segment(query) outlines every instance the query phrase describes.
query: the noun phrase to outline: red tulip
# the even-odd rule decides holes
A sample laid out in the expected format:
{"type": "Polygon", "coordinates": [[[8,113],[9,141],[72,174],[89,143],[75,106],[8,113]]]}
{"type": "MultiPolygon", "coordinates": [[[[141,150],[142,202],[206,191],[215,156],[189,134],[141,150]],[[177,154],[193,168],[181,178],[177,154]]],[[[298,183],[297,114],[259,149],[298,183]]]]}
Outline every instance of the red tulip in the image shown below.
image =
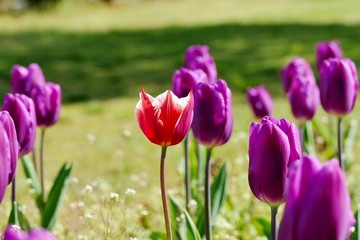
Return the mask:
{"type": "Polygon", "coordinates": [[[140,127],[147,138],[153,143],[162,146],[168,146],[175,145],[181,142],[188,132],[192,122],[193,116],[193,110],[194,102],[192,92],[190,92],[188,96],[184,98],[179,98],[173,94],[173,92],[169,90],[154,98],[148,94],[142,89],[140,96],[140,101],[136,104],[135,114],[140,127]]]}

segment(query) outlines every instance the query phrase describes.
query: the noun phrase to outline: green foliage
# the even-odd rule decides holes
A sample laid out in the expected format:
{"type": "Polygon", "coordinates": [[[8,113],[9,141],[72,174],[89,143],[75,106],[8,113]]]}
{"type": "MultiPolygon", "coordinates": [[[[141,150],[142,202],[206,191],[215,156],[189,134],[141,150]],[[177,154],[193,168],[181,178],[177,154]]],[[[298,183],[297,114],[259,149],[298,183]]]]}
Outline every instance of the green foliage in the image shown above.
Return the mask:
{"type": "Polygon", "coordinates": [[[343,137],[343,146],[344,156],[345,168],[348,169],[353,161],[354,157],[354,148],[356,143],[356,139],[358,127],[358,121],[354,119],[353,121],[352,119],[346,127],[343,137]]]}
{"type": "Polygon", "coordinates": [[[360,226],[360,221],[359,212],[358,210],[355,214],[355,217],[354,215],[356,222],[355,227],[355,231],[353,233],[350,238],[350,240],[360,240],[360,230],[359,232],[360,226]]]}
{"type": "Polygon", "coordinates": [[[44,204],[42,201],[42,191],[39,179],[33,164],[32,160],[26,155],[21,158],[21,161],[26,178],[30,180],[30,188],[33,190],[34,194],[34,198],[37,206],[40,211],[42,210],[44,204]]]}
{"type": "MultiPolygon", "coordinates": [[[[220,169],[218,173],[215,177],[211,186],[211,215],[212,221],[214,221],[222,206],[225,200],[227,194],[228,174],[226,164],[224,164],[220,169]]],[[[204,236],[205,232],[205,218],[204,207],[202,207],[199,211],[198,218],[196,224],[197,227],[201,236],[204,236]]]]}
{"type": "Polygon", "coordinates": [[[41,217],[41,226],[50,230],[53,228],[59,214],[60,206],[62,202],[69,178],[72,168],[72,164],[64,164],[60,171],[59,172],[54,182],[46,202],[44,210],[41,217]]]}
{"type": "Polygon", "coordinates": [[[266,236],[268,238],[266,239],[271,239],[271,223],[268,219],[261,217],[257,217],[255,220],[255,225],[257,229],[258,234],[262,236],[266,236]]]}

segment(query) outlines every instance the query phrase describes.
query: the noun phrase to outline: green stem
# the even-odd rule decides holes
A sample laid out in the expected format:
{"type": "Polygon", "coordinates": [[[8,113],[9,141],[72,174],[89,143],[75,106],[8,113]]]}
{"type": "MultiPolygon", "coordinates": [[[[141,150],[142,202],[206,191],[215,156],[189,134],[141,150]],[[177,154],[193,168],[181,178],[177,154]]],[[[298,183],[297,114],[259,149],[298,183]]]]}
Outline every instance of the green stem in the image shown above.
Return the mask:
{"type": "Polygon", "coordinates": [[[41,130],[41,134],[40,151],[40,171],[41,189],[41,209],[43,209],[45,200],[45,194],[44,196],[45,191],[44,186],[44,146],[45,132],[45,128],[42,128],[41,130]]]}
{"type": "Polygon", "coordinates": [[[207,240],[211,240],[212,238],[211,216],[211,193],[210,184],[211,170],[211,166],[210,161],[212,149],[210,146],[207,150],[206,156],[206,160],[205,179],[205,228],[206,238],[207,240]]]}
{"type": "Polygon", "coordinates": [[[165,170],[165,165],[166,153],[167,147],[165,146],[163,146],[161,150],[160,172],[160,177],[161,193],[163,206],[163,210],[165,222],[167,238],[168,240],[172,240],[171,226],[169,209],[168,204],[166,189],[165,170]]]}
{"type": "Polygon", "coordinates": [[[188,207],[189,203],[191,199],[191,195],[190,178],[190,173],[189,154],[189,136],[187,135],[184,140],[184,145],[185,163],[185,184],[186,202],[186,209],[189,210],[188,207]]]}
{"type": "Polygon", "coordinates": [[[16,202],[16,172],[15,174],[12,181],[12,185],[11,198],[12,203],[15,204],[16,202]]]}
{"type": "Polygon", "coordinates": [[[338,119],[337,139],[338,137],[338,158],[339,164],[341,169],[343,169],[343,165],[342,150],[342,119],[340,116],[338,119]]]}
{"type": "Polygon", "coordinates": [[[278,206],[272,206],[271,209],[271,240],[276,240],[277,238],[277,220],[278,206]]]}
{"type": "Polygon", "coordinates": [[[34,145],[34,148],[32,152],[32,160],[34,167],[36,173],[38,173],[37,166],[37,161],[36,150],[35,152],[36,147],[34,145]]]}

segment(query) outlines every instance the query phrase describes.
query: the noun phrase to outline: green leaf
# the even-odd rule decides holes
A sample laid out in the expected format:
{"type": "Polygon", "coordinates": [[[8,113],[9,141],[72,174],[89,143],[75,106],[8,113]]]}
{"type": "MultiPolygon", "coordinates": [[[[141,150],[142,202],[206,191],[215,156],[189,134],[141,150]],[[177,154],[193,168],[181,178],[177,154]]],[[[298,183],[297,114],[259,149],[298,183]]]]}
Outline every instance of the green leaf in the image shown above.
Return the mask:
{"type": "MultiPolygon", "coordinates": [[[[213,222],[220,211],[221,207],[226,199],[227,191],[228,176],[226,164],[224,164],[219,171],[214,180],[211,186],[211,218],[213,222]]],[[[198,219],[196,223],[197,229],[198,229],[201,236],[203,237],[205,233],[205,216],[204,207],[202,207],[199,211],[199,215],[198,219]]]]}
{"type": "Polygon", "coordinates": [[[265,236],[268,238],[266,239],[271,239],[271,223],[270,221],[266,219],[261,217],[257,217],[255,220],[255,224],[254,224],[257,229],[259,235],[265,236]]]}
{"type": "Polygon", "coordinates": [[[27,232],[31,230],[31,226],[30,223],[22,211],[18,208],[18,212],[19,226],[20,226],[22,230],[27,231],[27,232]]]}
{"type": "Polygon", "coordinates": [[[13,203],[12,204],[12,208],[9,216],[8,223],[9,224],[20,226],[21,229],[25,231],[29,231],[31,228],[31,226],[29,222],[26,217],[20,209],[18,204],[15,202],[13,203]]]}
{"type": "Polygon", "coordinates": [[[49,230],[53,228],[59,213],[60,207],[67,185],[68,180],[72,169],[72,164],[64,164],[55,180],[52,187],[47,200],[43,213],[41,217],[41,226],[49,230]]]}
{"type": "Polygon", "coordinates": [[[150,239],[155,240],[167,240],[167,238],[166,233],[156,231],[152,231],[154,232],[151,232],[150,237],[150,239]]]}
{"type": "Polygon", "coordinates": [[[355,214],[356,223],[355,226],[355,230],[351,236],[349,240],[360,240],[360,230],[359,232],[360,226],[360,221],[359,212],[358,210],[355,214]]]}
{"type": "Polygon", "coordinates": [[[358,126],[358,122],[355,120],[351,120],[345,131],[343,138],[343,147],[344,159],[346,168],[350,167],[352,161],[354,157],[354,147],[356,142],[356,138],[358,126]]]}
{"type": "Polygon", "coordinates": [[[306,153],[310,154],[315,155],[315,151],[314,136],[313,132],[312,123],[311,121],[306,121],[304,125],[301,127],[303,127],[304,147],[303,152],[306,153]]]}
{"type": "Polygon", "coordinates": [[[186,224],[187,240],[201,240],[201,237],[196,226],[188,212],[184,209],[185,218],[186,220],[186,224]]]}
{"type": "Polygon", "coordinates": [[[330,158],[334,156],[337,152],[337,148],[335,144],[332,136],[329,130],[329,129],[326,128],[324,124],[322,124],[314,118],[311,121],[314,128],[319,135],[322,136],[326,144],[327,148],[328,152],[329,150],[328,157],[330,158]]]}
{"type": "Polygon", "coordinates": [[[38,209],[41,209],[43,205],[42,200],[42,191],[40,182],[37,174],[32,161],[28,156],[23,156],[21,159],[21,161],[26,178],[30,180],[31,182],[30,186],[34,193],[34,198],[38,209]]]}
{"type": "Polygon", "coordinates": [[[181,216],[183,213],[182,209],[173,198],[170,197],[170,211],[171,225],[173,236],[176,240],[177,239],[181,240],[185,234],[183,228],[181,220],[181,216]]]}
{"type": "Polygon", "coordinates": [[[21,225],[19,223],[18,208],[18,204],[15,202],[12,203],[12,207],[8,220],[8,224],[19,225],[17,226],[21,225]]]}

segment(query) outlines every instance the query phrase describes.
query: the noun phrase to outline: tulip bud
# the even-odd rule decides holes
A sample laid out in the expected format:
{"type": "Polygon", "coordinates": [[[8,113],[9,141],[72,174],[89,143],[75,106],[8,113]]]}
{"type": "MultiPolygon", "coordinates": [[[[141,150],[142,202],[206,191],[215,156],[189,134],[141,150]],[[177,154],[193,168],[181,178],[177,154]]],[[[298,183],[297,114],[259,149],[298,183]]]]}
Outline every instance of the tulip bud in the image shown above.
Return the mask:
{"type": "Polygon", "coordinates": [[[209,47],[205,45],[191,45],[186,49],[185,56],[184,66],[189,69],[191,65],[193,60],[198,57],[203,57],[208,58],[206,57],[211,57],[209,47]]]}
{"type": "Polygon", "coordinates": [[[194,70],[199,69],[203,70],[206,74],[208,78],[208,81],[212,82],[217,80],[217,71],[215,63],[213,58],[210,54],[209,49],[209,47],[204,45],[194,45],[189,47],[188,47],[185,54],[185,61],[184,66],[187,68],[194,70]]]}
{"type": "Polygon", "coordinates": [[[29,233],[22,231],[20,227],[16,225],[8,225],[4,233],[4,240],[56,240],[57,238],[51,233],[45,229],[41,228],[37,228],[30,230],[30,232],[29,233]]]}
{"type": "Polygon", "coordinates": [[[332,58],[342,58],[343,54],[342,50],[338,41],[326,41],[322,42],[318,42],[316,45],[316,62],[317,68],[319,71],[323,62],[323,61],[332,58]]]}
{"type": "Polygon", "coordinates": [[[193,88],[194,90],[196,86],[199,82],[203,82],[207,81],[207,76],[203,71],[199,69],[194,71],[186,68],[181,68],[175,72],[173,76],[173,92],[178,98],[186,97],[193,88]]]}
{"type": "Polygon", "coordinates": [[[193,118],[193,110],[194,102],[192,92],[190,92],[188,96],[184,98],[178,98],[169,90],[162,94],[154,98],[149,95],[142,89],[140,96],[140,101],[136,104],[135,113],[140,128],[148,139],[155,144],[162,146],[176,145],[182,141],[188,132],[193,118]]]}
{"type": "Polygon", "coordinates": [[[298,119],[304,121],[311,120],[314,116],[320,103],[320,99],[319,90],[317,85],[315,81],[303,80],[297,77],[293,82],[291,89],[288,93],[288,97],[290,102],[293,115],[298,119]]]}
{"type": "Polygon", "coordinates": [[[60,113],[61,107],[61,90],[60,85],[49,82],[41,86],[35,86],[31,93],[31,97],[35,105],[37,124],[40,127],[50,127],[58,121],[60,113]]]}
{"type": "Polygon", "coordinates": [[[26,94],[24,95],[30,96],[31,91],[33,87],[38,86],[45,84],[46,81],[42,71],[39,65],[35,63],[31,63],[28,68],[18,65],[14,65],[11,70],[11,86],[13,93],[26,94]]]}
{"type": "Polygon", "coordinates": [[[308,81],[315,82],[316,82],[315,77],[311,68],[309,64],[305,59],[298,57],[296,57],[283,68],[280,73],[281,81],[285,94],[288,95],[288,93],[291,89],[293,83],[296,78],[308,81]]]}
{"type": "Polygon", "coordinates": [[[273,103],[272,98],[270,94],[267,90],[265,86],[261,85],[261,86],[250,88],[250,86],[247,90],[247,99],[250,106],[253,111],[254,115],[258,118],[262,118],[266,116],[270,116],[272,114],[273,110],[273,103]]]}
{"type": "Polygon", "coordinates": [[[196,139],[202,144],[208,147],[212,147],[221,145],[227,142],[232,134],[233,126],[232,98],[231,91],[224,80],[220,80],[213,83],[199,83],[194,92],[194,118],[192,126],[192,130],[196,139]]]}
{"type": "Polygon", "coordinates": [[[358,93],[358,79],[356,67],[353,61],[349,59],[337,59],[333,58],[324,61],[321,67],[320,72],[320,97],[321,103],[323,107],[328,113],[333,114],[340,117],[347,114],[353,110],[358,93]]]}
{"type": "Polygon", "coordinates": [[[17,138],[16,129],[13,120],[10,115],[7,111],[0,111],[0,121],[3,125],[5,131],[6,131],[8,138],[9,142],[10,158],[10,167],[8,184],[10,184],[12,181],[14,177],[16,170],[18,158],[18,156],[20,148],[17,138]]]}
{"type": "Polygon", "coordinates": [[[350,228],[355,222],[351,209],[350,195],[347,189],[346,180],[343,172],[339,166],[337,159],[329,160],[323,167],[315,157],[309,156],[304,156],[302,161],[291,166],[289,181],[288,195],[283,218],[280,224],[278,240],[327,239],[332,240],[345,239],[349,238],[350,228]]]}
{"type": "Polygon", "coordinates": [[[1,203],[4,197],[6,189],[8,185],[11,166],[10,144],[10,142],[6,131],[1,121],[0,124],[0,137],[1,141],[0,148],[0,203],[1,203]]]}
{"type": "Polygon", "coordinates": [[[33,101],[28,97],[22,94],[6,94],[2,109],[8,111],[13,120],[15,125],[17,138],[20,148],[19,156],[22,156],[32,151],[35,143],[36,137],[36,120],[35,109],[33,101]]]}
{"type": "Polygon", "coordinates": [[[285,201],[286,193],[286,187],[288,183],[288,170],[290,165],[294,162],[300,159],[301,155],[300,139],[299,132],[295,124],[285,119],[280,119],[280,120],[270,117],[264,117],[260,123],[253,122],[250,127],[249,136],[249,172],[248,178],[250,187],[255,197],[271,206],[277,206],[285,201]]]}

